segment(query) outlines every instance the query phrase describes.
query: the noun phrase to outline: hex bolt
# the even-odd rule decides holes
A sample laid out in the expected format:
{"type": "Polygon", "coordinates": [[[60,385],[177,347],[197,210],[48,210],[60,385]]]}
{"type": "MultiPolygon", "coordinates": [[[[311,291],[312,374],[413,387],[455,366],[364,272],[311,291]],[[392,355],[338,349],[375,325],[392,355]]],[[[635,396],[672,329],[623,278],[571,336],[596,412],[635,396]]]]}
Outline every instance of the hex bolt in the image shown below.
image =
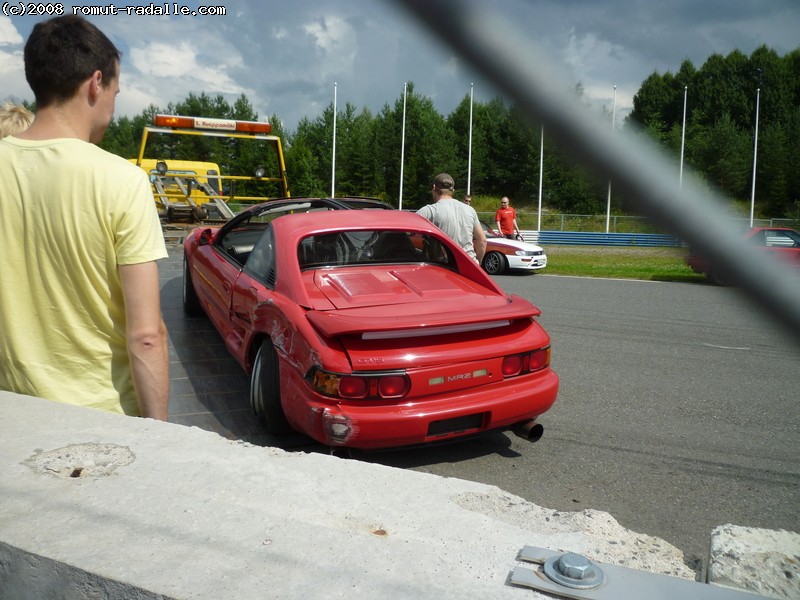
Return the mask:
{"type": "Polygon", "coordinates": [[[544,562],[543,571],[550,580],[567,587],[577,589],[592,589],[601,585],[605,579],[602,569],[593,563],[586,557],[577,553],[568,552],[559,556],[553,556],[544,562]]]}
{"type": "Polygon", "coordinates": [[[594,568],[592,563],[585,556],[575,553],[566,553],[560,557],[556,563],[555,568],[563,575],[572,579],[581,580],[585,580],[594,576],[594,568]]]}

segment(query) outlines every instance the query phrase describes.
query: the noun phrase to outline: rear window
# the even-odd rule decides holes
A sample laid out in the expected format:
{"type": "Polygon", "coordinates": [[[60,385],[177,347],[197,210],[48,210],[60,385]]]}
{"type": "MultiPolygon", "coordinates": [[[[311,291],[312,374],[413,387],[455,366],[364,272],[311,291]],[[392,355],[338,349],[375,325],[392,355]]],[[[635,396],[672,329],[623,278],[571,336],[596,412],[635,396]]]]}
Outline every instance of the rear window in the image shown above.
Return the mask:
{"type": "Polygon", "coordinates": [[[433,263],[455,269],[455,259],[449,248],[439,240],[431,236],[417,232],[390,230],[357,230],[322,234],[303,238],[298,247],[298,259],[301,269],[306,269],[350,265],[411,263],[433,263]]]}

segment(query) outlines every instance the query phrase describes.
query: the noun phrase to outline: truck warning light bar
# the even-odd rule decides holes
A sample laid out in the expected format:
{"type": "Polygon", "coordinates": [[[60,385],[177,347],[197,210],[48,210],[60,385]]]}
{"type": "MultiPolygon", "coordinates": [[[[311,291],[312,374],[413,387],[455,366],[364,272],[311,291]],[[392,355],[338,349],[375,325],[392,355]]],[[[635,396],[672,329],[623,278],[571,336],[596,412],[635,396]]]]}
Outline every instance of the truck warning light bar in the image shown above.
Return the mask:
{"type": "Polygon", "coordinates": [[[233,131],[242,133],[265,134],[271,133],[272,129],[271,124],[264,122],[212,118],[190,117],[182,116],[157,114],[154,118],[154,125],[162,127],[166,127],[188,129],[201,129],[223,131],[233,131]]]}

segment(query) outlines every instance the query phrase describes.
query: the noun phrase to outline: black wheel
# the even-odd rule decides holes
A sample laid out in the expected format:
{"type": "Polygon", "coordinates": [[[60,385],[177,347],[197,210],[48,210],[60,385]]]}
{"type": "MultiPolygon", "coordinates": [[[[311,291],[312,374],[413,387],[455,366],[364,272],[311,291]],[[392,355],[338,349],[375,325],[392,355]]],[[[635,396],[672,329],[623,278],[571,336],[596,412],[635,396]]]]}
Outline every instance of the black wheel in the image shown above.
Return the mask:
{"type": "Polygon", "coordinates": [[[486,254],[483,260],[483,267],[488,274],[495,275],[502,274],[507,268],[507,262],[505,257],[501,253],[492,251],[486,254]]]}
{"type": "Polygon", "coordinates": [[[733,277],[728,273],[724,270],[720,268],[713,268],[708,272],[707,276],[709,281],[718,286],[730,286],[734,284],[733,277]]]}
{"type": "Polygon", "coordinates": [[[262,342],[255,359],[251,376],[250,395],[251,405],[255,413],[262,421],[269,433],[282,434],[292,431],[283,411],[280,398],[280,381],[278,359],[277,354],[270,340],[266,339],[262,342]]]}
{"type": "Polygon", "coordinates": [[[183,268],[183,307],[185,312],[192,316],[203,316],[203,311],[202,306],[198,297],[192,281],[191,272],[186,258],[184,255],[183,268]]]}

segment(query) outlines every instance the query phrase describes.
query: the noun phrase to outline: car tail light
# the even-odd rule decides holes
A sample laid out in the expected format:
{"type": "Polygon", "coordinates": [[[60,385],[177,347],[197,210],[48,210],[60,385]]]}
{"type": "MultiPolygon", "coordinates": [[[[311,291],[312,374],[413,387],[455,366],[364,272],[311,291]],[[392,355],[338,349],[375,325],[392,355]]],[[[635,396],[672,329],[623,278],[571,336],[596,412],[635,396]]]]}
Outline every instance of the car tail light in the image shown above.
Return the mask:
{"type": "Polygon", "coordinates": [[[532,372],[543,369],[549,366],[550,362],[551,349],[548,347],[530,353],[528,370],[532,372]]]}
{"type": "Polygon", "coordinates": [[[515,355],[504,357],[502,364],[502,373],[504,377],[512,377],[518,375],[522,372],[524,364],[524,355],[515,355]]]}
{"type": "Polygon", "coordinates": [[[335,398],[365,400],[397,399],[407,396],[411,386],[409,377],[404,373],[356,374],[342,374],[332,373],[318,369],[314,369],[307,379],[314,389],[321,394],[335,398]]]}
{"type": "Polygon", "coordinates": [[[338,391],[339,395],[343,397],[357,399],[364,398],[368,395],[369,389],[369,382],[366,378],[351,376],[342,376],[339,381],[338,391]]]}
{"type": "Polygon", "coordinates": [[[506,378],[541,370],[549,366],[551,352],[550,347],[548,347],[521,354],[512,355],[504,357],[501,368],[503,376],[506,378]]]}
{"type": "Polygon", "coordinates": [[[403,375],[396,375],[379,378],[378,386],[378,395],[382,398],[390,399],[393,398],[402,398],[407,394],[410,388],[410,382],[407,376],[403,375]]]}

